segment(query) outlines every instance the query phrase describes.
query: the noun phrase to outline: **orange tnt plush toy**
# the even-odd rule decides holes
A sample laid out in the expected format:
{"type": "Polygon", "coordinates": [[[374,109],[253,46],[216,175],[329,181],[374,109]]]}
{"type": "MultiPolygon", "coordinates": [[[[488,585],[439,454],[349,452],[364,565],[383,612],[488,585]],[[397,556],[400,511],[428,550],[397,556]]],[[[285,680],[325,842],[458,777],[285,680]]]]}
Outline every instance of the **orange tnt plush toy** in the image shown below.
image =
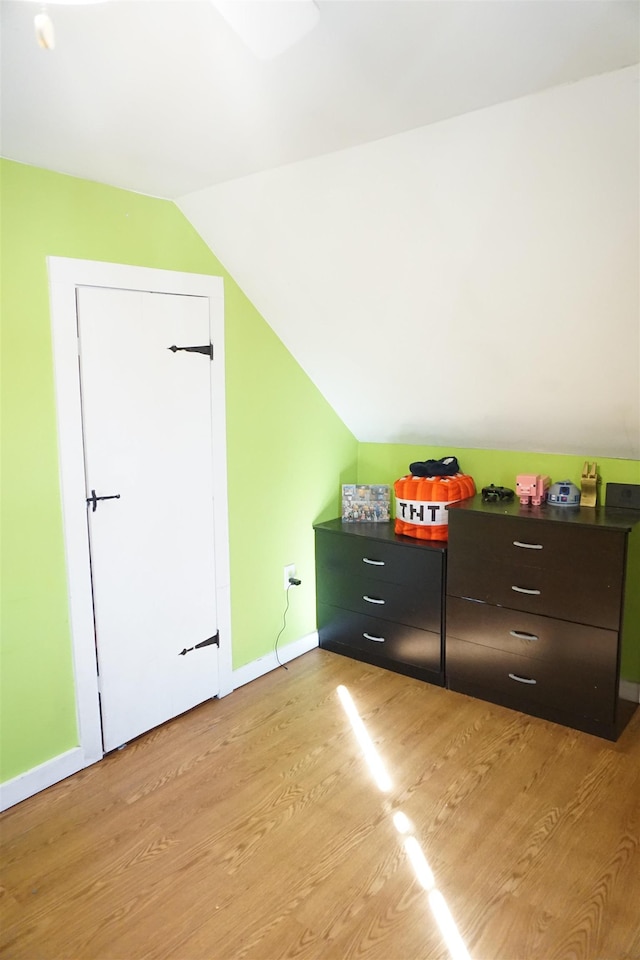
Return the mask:
{"type": "Polygon", "coordinates": [[[396,507],[395,533],[423,540],[446,540],[448,536],[448,514],[446,508],[447,504],[474,496],[476,492],[475,482],[471,476],[460,473],[451,476],[421,477],[410,475],[398,479],[394,484],[396,507]]]}

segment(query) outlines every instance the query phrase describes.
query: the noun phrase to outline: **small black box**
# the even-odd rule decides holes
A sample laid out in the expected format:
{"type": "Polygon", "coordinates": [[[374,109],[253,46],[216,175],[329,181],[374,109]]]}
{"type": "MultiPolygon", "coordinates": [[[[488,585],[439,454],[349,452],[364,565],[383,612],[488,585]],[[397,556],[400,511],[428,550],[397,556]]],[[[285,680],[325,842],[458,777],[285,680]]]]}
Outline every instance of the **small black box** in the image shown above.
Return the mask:
{"type": "Polygon", "coordinates": [[[607,483],[606,488],[606,495],[605,506],[610,507],[615,507],[628,508],[640,510],[640,484],[607,483]]]}

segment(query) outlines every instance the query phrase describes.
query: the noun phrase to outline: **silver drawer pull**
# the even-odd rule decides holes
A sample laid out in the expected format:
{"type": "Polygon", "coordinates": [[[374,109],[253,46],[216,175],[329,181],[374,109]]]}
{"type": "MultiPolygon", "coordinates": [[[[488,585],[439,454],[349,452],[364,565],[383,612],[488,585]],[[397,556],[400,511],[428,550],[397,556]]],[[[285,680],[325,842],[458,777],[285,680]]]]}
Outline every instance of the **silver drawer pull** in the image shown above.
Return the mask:
{"type": "Polygon", "coordinates": [[[516,592],[529,595],[533,595],[537,596],[541,594],[541,591],[537,589],[528,589],[513,585],[511,589],[516,592]]]}
{"type": "Polygon", "coordinates": [[[520,548],[539,550],[543,549],[543,545],[541,544],[528,543],[515,540],[517,541],[513,541],[513,545],[520,548]]]}
{"type": "Polygon", "coordinates": [[[539,639],[539,636],[530,633],[514,630],[509,631],[509,633],[513,637],[530,641],[534,641],[539,639]]]}
{"type": "Polygon", "coordinates": [[[365,595],[364,594],[363,599],[364,600],[371,603],[383,605],[385,604],[385,599],[373,598],[366,595],[365,595]]]}
{"type": "Polygon", "coordinates": [[[534,679],[521,677],[510,672],[508,675],[510,679],[522,683],[534,685],[538,682],[534,679]]]}
{"type": "Polygon", "coordinates": [[[371,641],[383,643],[385,642],[385,638],[383,637],[379,637],[373,636],[365,632],[363,635],[364,638],[371,641]]]}
{"type": "Polygon", "coordinates": [[[364,563],[372,565],[382,566],[386,565],[384,561],[374,560],[363,556],[362,560],[364,563]]]}

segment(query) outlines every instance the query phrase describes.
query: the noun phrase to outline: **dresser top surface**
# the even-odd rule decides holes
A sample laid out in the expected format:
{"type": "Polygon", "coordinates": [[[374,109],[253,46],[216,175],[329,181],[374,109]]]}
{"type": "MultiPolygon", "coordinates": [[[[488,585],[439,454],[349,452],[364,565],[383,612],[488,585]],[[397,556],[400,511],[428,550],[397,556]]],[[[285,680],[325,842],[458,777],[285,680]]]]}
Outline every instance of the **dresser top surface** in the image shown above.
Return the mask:
{"type": "Polygon", "coordinates": [[[567,523],[584,527],[594,527],[628,533],[635,525],[640,525],[640,511],[632,509],[600,506],[595,508],[558,506],[546,503],[539,506],[522,505],[516,497],[512,502],[483,503],[481,495],[447,505],[450,511],[462,511],[485,515],[505,516],[521,520],[541,520],[550,522],[567,523]]]}
{"type": "Polygon", "coordinates": [[[315,524],[313,529],[332,533],[345,534],[375,540],[387,542],[393,542],[407,546],[441,552],[446,552],[447,546],[446,541],[427,541],[396,534],[394,521],[372,522],[350,522],[338,518],[315,524]]]}

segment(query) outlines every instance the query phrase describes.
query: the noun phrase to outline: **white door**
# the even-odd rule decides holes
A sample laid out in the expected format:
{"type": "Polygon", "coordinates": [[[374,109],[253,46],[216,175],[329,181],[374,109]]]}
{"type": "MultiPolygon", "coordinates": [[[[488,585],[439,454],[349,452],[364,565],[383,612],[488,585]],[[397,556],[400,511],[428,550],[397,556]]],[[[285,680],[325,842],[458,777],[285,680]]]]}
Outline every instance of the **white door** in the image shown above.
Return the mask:
{"type": "Polygon", "coordinates": [[[86,489],[96,641],[104,750],[109,751],[218,693],[218,647],[211,640],[216,634],[216,602],[211,407],[211,360],[206,351],[210,341],[208,298],[81,286],[77,291],[77,305],[86,489]],[[171,348],[196,346],[204,352],[171,348]]]}

